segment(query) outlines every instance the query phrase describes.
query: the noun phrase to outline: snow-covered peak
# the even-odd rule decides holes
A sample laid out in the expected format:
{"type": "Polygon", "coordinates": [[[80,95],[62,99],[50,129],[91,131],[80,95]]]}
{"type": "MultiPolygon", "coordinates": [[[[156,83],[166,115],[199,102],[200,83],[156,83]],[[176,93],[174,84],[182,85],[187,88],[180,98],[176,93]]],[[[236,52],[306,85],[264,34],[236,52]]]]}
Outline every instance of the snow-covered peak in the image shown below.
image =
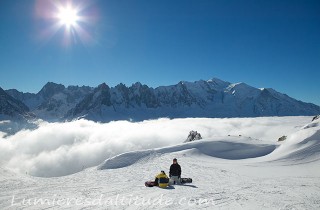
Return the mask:
{"type": "Polygon", "coordinates": [[[8,94],[0,87],[0,118],[4,118],[0,120],[2,120],[6,118],[9,119],[19,119],[17,120],[25,119],[29,119],[35,117],[29,111],[29,109],[25,104],[18,100],[14,98],[8,94]]]}
{"type": "Polygon", "coordinates": [[[116,120],[121,119],[137,119],[142,120],[163,117],[178,118],[185,117],[240,117],[273,116],[311,115],[320,114],[320,107],[315,105],[301,102],[294,99],[286,95],[269,88],[263,88],[259,89],[243,83],[232,83],[213,78],[209,80],[200,80],[193,82],[182,81],[174,85],[152,88],[138,82],[133,84],[129,87],[121,83],[114,87],[110,87],[105,83],[100,84],[97,88],[70,86],[67,88],[61,85],[50,82],[46,84],[38,94],[33,94],[29,95],[15,91],[9,91],[15,99],[20,100],[28,106],[32,112],[42,119],[58,120],[65,116],[69,119],[73,119],[85,115],[89,117],[90,115],[95,116],[89,119],[96,119],[96,115],[100,119],[116,120]]]}
{"type": "Polygon", "coordinates": [[[260,94],[260,90],[258,89],[241,82],[242,83],[237,83],[231,84],[226,88],[226,92],[228,92],[237,97],[242,99],[243,100],[247,98],[251,98],[256,97],[260,94]]]}
{"type": "Polygon", "coordinates": [[[238,83],[231,84],[226,88],[229,89],[235,88],[240,89],[257,89],[245,83],[241,82],[238,83]]]}
{"type": "Polygon", "coordinates": [[[143,85],[139,82],[137,82],[131,85],[133,86],[130,87],[137,89],[141,88],[143,85]]]}
{"type": "Polygon", "coordinates": [[[52,82],[48,82],[38,93],[37,95],[38,95],[44,99],[47,99],[53,96],[53,95],[63,91],[65,88],[65,86],[61,84],[57,84],[52,82]]]}
{"type": "Polygon", "coordinates": [[[230,85],[232,83],[225,81],[221,80],[217,78],[213,78],[209,80],[207,80],[207,84],[208,83],[211,85],[218,87],[224,88],[230,85]]]}
{"type": "Polygon", "coordinates": [[[98,85],[97,89],[100,90],[110,89],[109,88],[109,86],[105,83],[101,83],[103,84],[98,85]]]}
{"type": "Polygon", "coordinates": [[[224,81],[218,78],[213,78],[206,81],[208,82],[221,83],[221,84],[224,83],[230,83],[225,81],[224,81]]]}

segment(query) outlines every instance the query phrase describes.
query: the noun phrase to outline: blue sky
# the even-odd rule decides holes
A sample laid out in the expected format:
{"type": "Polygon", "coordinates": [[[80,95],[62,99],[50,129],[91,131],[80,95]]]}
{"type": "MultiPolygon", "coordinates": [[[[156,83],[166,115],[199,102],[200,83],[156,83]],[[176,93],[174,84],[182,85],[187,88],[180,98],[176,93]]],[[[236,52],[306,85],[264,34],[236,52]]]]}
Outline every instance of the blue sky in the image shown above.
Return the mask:
{"type": "MultiPolygon", "coordinates": [[[[0,86],[5,89],[14,88],[26,92],[38,92],[46,82],[51,81],[68,85],[83,85],[96,86],[104,81],[112,87],[121,82],[128,85],[138,81],[153,87],[172,84],[183,80],[190,81],[215,77],[232,82],[243,82],[256,87],[270,87],[298,99],[320,105],[320,0],[313,0],[199,0],[92,0],[71,1],[73,6],[82,6],[78,13],[83,19],[77,23],[81,30],[73,29],[69,36],[66,27],[62,25],[55,33],[51,27],[59,21],[50,16],[58,11],[51,0],[0,0],[0,86]],[[69,44],[65,42],[67,35],[70,39],[69,44]]],[[[59,1],[63,4],[68,1],[59,1]]]]}

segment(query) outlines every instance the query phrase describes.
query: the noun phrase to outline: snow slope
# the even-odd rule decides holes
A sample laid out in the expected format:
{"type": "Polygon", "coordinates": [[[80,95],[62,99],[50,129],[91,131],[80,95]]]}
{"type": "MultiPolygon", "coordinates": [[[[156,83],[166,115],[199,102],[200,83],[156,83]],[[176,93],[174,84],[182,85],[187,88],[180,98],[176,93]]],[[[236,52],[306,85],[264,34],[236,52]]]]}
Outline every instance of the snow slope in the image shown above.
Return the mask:
{"type": "Polygon", "coordinates": [[[316,162],[320,161],[320,119],[318,119],[306,125],[300,130],[288,136],[287,140],[273,153],[271,157],[279,162],[282,162],[290,164],[294,163],[295,164],[302,164],[308,162],[316,162]]]}
{"type": "MultiPolygon", "coordinates": [[[[51,123],[39,121],[35,129],[22,130],[16,134],[7,136],[4,134],[0,141],[0,158],[3,162],[3,166],[13,169],[18,172],[25,173],[35,176],[48,177],[68,175],[78,172],[88,167],[96,166],[102,162],[107,158],[131,151],[142,150],[175,145],[183,142],[191,130],[198,131],[205,139],[212,139],[223,140],[230,135],[230,137],[235,137],[240,135],[251,140],[259,139],[264,141],[268,144],[276,142],[280,136],[286,135],[295,132],[306,124],[310,122],[310,117],[265,117],[261,118],[234,118],[218,119],[202,118],[166,119],[151,120],[140,122],[116,121],[108,123],[99,123],[88,121],[84,119],[70,122],[58,123],[51,123]]],[[[0,125],[11,129],[12,123],[2,122],[0,125]]]]}
{"type": "Polygon", "coordinates": [[[201,154],[213,157],[229,160],[236,160],[241,159],[254,158],[266,155],[272,152],[277,146],[273,144],[264,144],[259,141],[253,143],[250,139],[242,137],[225,137],[222,141],[220,136],[216,138],[208,140],[202,140],[164,148],[147,150],[143,151],[139,151],[124,153],[114,157],[106,160],[103,164],[98,167],[100,170],[107,169],[112,169],[126,167],[140,161],[141,159],[156,155],[161,155],[173,153],[182,151],[187,150],[193,151],[193,153],[201,154]]]}
{"type": "MultiPolygon", "coordinates": [[[[49,178],[32,177],[24,174],[17,174],[6,168],[0,167],[0,209],[43,209],[47,208],[64,209],[219,209],[320,209],[320,150],[319,119],[304,126],[297,122],[296,129],[289,134],[287,140],[281,143],[256,139],[248,137],[230,136],[220,136],[188,143],[153,149],[128,152],[109,158],[97,167],[90,168],[78,173],[63,177],[49,178]],[[151,179],[161,170],[168,171],[171,161],[176,156],[182,168],[182,177],[193,177],[193,184],[175,185],[166,189],[156,188],[146,188],[143,183],[151,179]],[[39,199],[49,199],[46,201],[42,200],[45,204],[41,205],[39,199]],[[35,206],[34,202],[39,202],[35,206]]],[[[282,128],[277,124],[278,129],[282,128]]]]}

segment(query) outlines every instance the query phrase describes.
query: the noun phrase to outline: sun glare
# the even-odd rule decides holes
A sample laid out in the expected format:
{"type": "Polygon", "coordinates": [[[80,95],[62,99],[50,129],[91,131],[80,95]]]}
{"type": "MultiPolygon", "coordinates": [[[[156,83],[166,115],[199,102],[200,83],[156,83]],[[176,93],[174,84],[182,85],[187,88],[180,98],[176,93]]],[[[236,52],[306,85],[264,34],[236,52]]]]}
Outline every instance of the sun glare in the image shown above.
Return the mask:
{"type": "Polygon", "coordinates": [[[97,10],[91,2],[89,5],[89,1],[79,1],[75,4],[76,1],[68,0],[54,0],[50,1],[38,0],[36,4],[37,15],[47,20],[49,24],[47,26],[40,34],[41,38],[49,40],[55,35],[59,36],[62,45],[67,47],[72,45],[83,44],[88,44],[95,43],[93,37],[94,32],[93,27],[97,19],[97,10]]]}
{"type": "Polygon", "coordinates": [[[60,8],[59,12],[58,17],[61,23],[67,27],[74,26],[77,22],[79,18],[76,10],[70,6],[64,8],[60,8]]]}

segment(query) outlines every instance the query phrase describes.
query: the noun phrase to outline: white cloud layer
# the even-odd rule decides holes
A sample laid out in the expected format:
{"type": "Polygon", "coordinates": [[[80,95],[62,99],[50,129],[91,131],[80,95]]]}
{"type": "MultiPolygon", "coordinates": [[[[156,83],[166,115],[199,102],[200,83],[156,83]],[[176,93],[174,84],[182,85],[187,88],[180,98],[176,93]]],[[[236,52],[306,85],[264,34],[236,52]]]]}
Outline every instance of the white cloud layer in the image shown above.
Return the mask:
{"type": "Polygon", "coordinates": [[[268,141],[276,141],[280,136],[292,133],[305,124],[310,121],[310,117],[273,117],[268,118],[241,118],[219,119],[194,118],[180,119],[162,119],[139,122],[134,123],[125,121],[112,122],[103,124],[85,120],[61,123],[50,123],[42,122],[36,130],[24,130],[6,138],[0,135],[0,166],[7,167],[22,173],[26,173],[37,176],[47,177],[68,175],[79,171],[85,168],[98,165],[106,159],[115,155],[128,151],[146,149],[171,145],[182,143],[186,138],[190,130],[195,130],[201,133],[204,138],[209,138],[218,136],[237,135],[241,135],[268,141]]]}

